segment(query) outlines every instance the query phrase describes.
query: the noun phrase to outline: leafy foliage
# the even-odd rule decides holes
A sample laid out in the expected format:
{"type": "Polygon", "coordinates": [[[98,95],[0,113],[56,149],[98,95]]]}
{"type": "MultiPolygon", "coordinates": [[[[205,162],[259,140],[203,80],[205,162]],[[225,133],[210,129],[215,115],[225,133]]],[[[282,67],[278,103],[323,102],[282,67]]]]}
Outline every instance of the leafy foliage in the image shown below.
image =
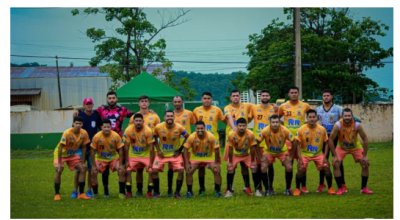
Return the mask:
{"type": "Polygon", "coordinates": [[[13,67],[36,67],[43,66],[47,66],[47,64],[40,64],[36,62],[32,62],[34,63],[28,63],[18,64],[12,63],[10,64],[12,68],[13,67]]]}
{"type": "MultiPolygon", "coordinates": [[[[375,21],[368,17],[358,21],[353,20],[349,15],[349,9],[323,8],[302,8],[300,13],[301,31],[302,63],[308,63],[312,66],[302,68],[303,88],[303,98],[312,98],[312,92],[319,93],[326,88],[330,88],[343,103],[353,103],[353,91],[356,96],[358,103],[363,98],[387,92],[388,89],[380,88],[377,83],[367,77],[363,72],[374,67],[384,67],[382,60],[393,55],[393,48],[385,49],[381,48],[379,43],[374,37],[379,36],[383,37],[387,34],[383,31],[390,28],[379,21],[375,21]]],[[[281,22],[276,18],[259,34],[249,35],[250,42],[247,46],[248,51],[246,53],[251,59],[247,67],[249,72],[244,84],[249,88],[256,89],[269,88],[272,98],[283,97],[287,94],[287,88],[293,85],[293,64],[293,24],[289,22],[281,22]]],[[[286,7],[283,13],[288,14],[287,19],[292,19],[292,9],[286,7]]]]}

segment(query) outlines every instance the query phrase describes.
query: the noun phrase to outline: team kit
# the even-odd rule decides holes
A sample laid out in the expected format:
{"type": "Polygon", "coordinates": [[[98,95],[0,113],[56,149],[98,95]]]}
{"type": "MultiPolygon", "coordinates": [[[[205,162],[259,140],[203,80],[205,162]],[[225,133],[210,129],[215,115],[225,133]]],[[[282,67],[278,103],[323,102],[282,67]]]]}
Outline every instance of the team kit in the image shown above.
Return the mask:
{"type": "Polygon", "coordinates": [[[118,98],[115,92],[107,92],[107,105],[95,109],[92,98],[84,98],[83,103],[84,109],[73,112],[73,126],[64,132],[54,152],[54,164],[56,172],[54,181],[55,195],[54,200],[61,200],[60,192],[61,178],[65,162],[71,171],[75,172],[74,181],[74,188],[71,198],[86,199],[99,199],[98,178],[100,174],[105,198],[110,197],[109,188],[109,172],[118,172],[119,192],[118,197],[122,199],[143,196],[155,199],[161,197],[160,184],[166,184],[159,176],[167,164],[167,196],[178,198],[194,198],[193,185],[193,175],[197,170],[199,183],[199,196],[206,196],[205,179],[206,170],[210,170],[214,176],[214,196],[218,198],[234,196],[233,180],[239,163],[244,185],[243,191],[249,195],[268,197],[277,193],[274,189],[274,163],[278,160],[285,169],[285,196],[298,196],[309,192],[306,185],[308,163],[313,161],[319,173],[319,185],[316,193],[323,193],[326,188],[329,195],[342,195],[348,192],[344,176],[343,160],[347,154],[352,155],[354,162],[361,164],[361,194],[373,194],[367,187],[369,173],[368,140],[361,123],[349,108],[343,108],[333,103],[334,93],[328,89],[322,91],[323,104],[312,110],[309,104],[298,100],[299,92],[298,87],[290,87],[288,91],[289,100],[279,106],[268,102],[271,98],[268,90],[261,90],[260,95],[261,104],[241,103],[239,90],[233,90],[230,95],[231,103],[222,110],[212,104],[212,95],[209,91],[202,94],[202,106],[195,108],[193,112],[183,109],[184,99],[180,96],[176,96],[171,100],[175,110],[164,111],[164,122],[160,123],[160,118],[150,107],[149,97],[143,94],[139,99],[140,111],[135,113],[117,104],[118,98]],[[221,191],[221,163],[227,163],[226,188],[221,191]],[[218,132],[218,121],[226,124],[225,140],[220,139],[218,132]],[[293,170],[294,159],[297,161],[294,190],[292,190],[293,170]],[[132,172],[136,174],[136,193],[132,192],[132,172]],[[148,175],[147,192],[143,191],[143,174],[148,175]],[[187,190],[185,195],[181,195],[185,172],[187,190]],[[129,118],[129,125],[123,132],[122,123],[125,118],[129,118]],[[177,173],[175,190],[172,189],[174,173],[177,173]],[[253,130],[248,129],[248,124],[254,120],[253,130]],[[222,140],[225,144],[225,149],[221,152],[220,145],[222,140]],[[250,171],[254,182],[253,189],[250,184],[250,171]],[[337,191],[332,185],[333,177],[337,185],[337,191]],[[196,128],[191,131],[191,124],[196,128]],[[87,184],[86,194],[83,190],[87,184]]]}

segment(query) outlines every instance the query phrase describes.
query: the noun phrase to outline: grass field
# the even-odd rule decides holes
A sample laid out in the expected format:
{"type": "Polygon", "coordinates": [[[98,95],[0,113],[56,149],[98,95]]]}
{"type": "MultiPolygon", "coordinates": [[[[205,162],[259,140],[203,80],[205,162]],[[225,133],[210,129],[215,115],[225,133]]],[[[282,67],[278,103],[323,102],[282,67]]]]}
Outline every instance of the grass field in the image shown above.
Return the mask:
{"type": "MultiPolygon", "coordinates": [[[[99,190],[101,198],[94,200],[81,200],[69,198],[73,188],[73,173],[66,167],[63,173],[61,188],[62,201],[53,201],[54,195],[54,171],[52,151],[11,151],[11,218],[393,218],[393,142],[370,144],[369,158],[371,162],[368,188],[375,193],[371,195],[360,194],[361,178],[361,169],[359,164],[355,164],[351,156],[347,156],[344,162],[346,183],[350,192],[341,196],[327,195],[326,190],[321,194],[315,193],[319,180],[319,175],[313,163],[309,164],[307,179],[307,186],[310,193],[295,197],[290,197],[283,195],[285,186],[284,179],[284,169],[279,163],[275,163],[275,174],[274,187],[278,194],[268,198],[249,196],[242,192],[243,182],[239,166],[235,175],[234,186],[235,192],[233,198],[216,198],[212,196],[214,186],[212,173],[207,169],[206,178],[207,196],[203,197],[197,196],[198,186],[197,171],[194,177],[194,184],[193,189],[195,197],[188,199],[167,198],[167,172],[160,174],[160,186],[163,196],[158,199],[148,199],[144,197],[123,200],[118,198],[118,182],[117,173],[111,173],[110,178],[110,198],[102,198],[103,189],[100,178],[99,190]]],[[[226,163],[222,164],[222,190],[226,189],[226,163]]],[[[186,184],[184,183],[181,194],[186,194],[186,184]]],[[[134,183],[132,192],[136,192],[136,184],[134,183]]],[[[144,190],[147,190],[145,178],[144,190]]],[[[174,189],[175,185],[176,175],[174,175],[174,189]]],[[[333,180],[333,187],[337,187],[333,180]]],[[[293,178],[292,189],[295,183],[293,178]]]]}

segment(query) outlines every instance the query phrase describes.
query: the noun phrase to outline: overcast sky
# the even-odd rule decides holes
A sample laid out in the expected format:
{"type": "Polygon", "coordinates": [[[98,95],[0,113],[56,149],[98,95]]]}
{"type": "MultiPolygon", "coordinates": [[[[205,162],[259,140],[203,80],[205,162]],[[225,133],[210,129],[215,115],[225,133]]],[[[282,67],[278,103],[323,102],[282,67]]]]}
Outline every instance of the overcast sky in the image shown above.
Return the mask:
{"type": "MultiPolygon", "coordinates": [[[[245,67],[250,58],[241,53],[246,52],[245,46],[249,43],[248,36],[254,33],[258,33],[274,19],[278,18],[282,21],[291,22],[286,20],[286,15],[283,14],[283,8],[187,8],[191,10],[184,18],[190,20],[182,25],[163,30],[158,37],[163,37],[167,44],[166,54],[168,59],[172,61],[201,61],[224,62],[244,62],[233,64],[207,64],[174,62],[173,69],[206,73],[228,73],[241,70],[247,72],[245,67]]],[[[71,12],[72,8],[10,8],[11,55],[50,56],[85,58],[91,59],[94,55],[94,44],[86,37],[85,32],[88,27],[105,28],[108,35],[116,35],[112,30],[120,25],[115,22],[105,22],[104,15],[88,16],[72,16],[71,12]]],[[[390,27],[386,37],[378,38],[383,48],[393,47],[393,8],[351,8],[352,15],[356,20],[369,16],[373,19],[380,20],[390,27]]],[[[387,64],[385,68],[371,70],[367,72],[369,76],[383,86],[393,88],[393,64],[387,64]]],[[[156,27],[160,27],[161,19],[157,11],[164,12],[167,18],[178,10],[172,7],[165,11],[160,8],[146,8],[145,12],[148,18],[156,27]]],[[[50,59],[11,57],[11,63],[37,62],[51,66],[55,66],[55,59],[50,59]]],[[[68,66],[71,61],[76,66],[88,66],[88,60],[64,60],[59,61],[59,66],[68,66]]]]}

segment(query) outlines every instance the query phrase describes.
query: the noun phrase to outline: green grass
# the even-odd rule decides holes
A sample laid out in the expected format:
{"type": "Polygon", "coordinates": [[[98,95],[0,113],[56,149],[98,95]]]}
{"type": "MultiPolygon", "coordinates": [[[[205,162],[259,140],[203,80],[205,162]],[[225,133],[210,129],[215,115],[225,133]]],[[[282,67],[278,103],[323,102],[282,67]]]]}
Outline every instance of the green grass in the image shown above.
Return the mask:
{"type": "MultiPolygon", "coordinates": [[[[70,199],[69,196],[73,189],[73,173],[66,167],[62,176],[61,193],[62,201],[53,201],[54,193],[54,170],[52,152],[48,151],[11,151],[11,218],[393,218],[393,143],[384,143],[370,144],[371,149],[368,154],[371,163],[368,187],[375,192],[371,195],[360,194],[361,176],[361,169],[359,164],[355,164],[351,156],[347,156],[344,162],[346,182],[350,193],[340,196],[330,196],[325,192],[321,194],[314,193],[318,187],[319,175],[313,163],[309,164],[307,179],[307,186],[310,192],[297,197],[284,196],[284,169],[279,163],[275,163],[275,174],[274,187],[278,194],[268,198],[249,196],[242,192],[243,180],[238,167],[235,177],[234,184],[235,193],[233,198],[216,198],[212,196],[214,187],[212,174],[208,169],[206,175],[207,197],[197,197],[198,187],[197,171],[194,177],[194,183],[193,190],[196,196],[191,199],[183,199],[167,198],[167,172],[160,174],[161,189],[162,197],[158,199],[137,198],[122,200],[118,198],[118,184],[117,173],[111,173],[110,178],[110,198],[100,198],[96,200],[84,200],[70,199]],[[34,159],[21,159],[23,158],[36,158],[34,159]]],[[[222,191],[226,186],[226,163],[223,163],[222,182],[222,191]]],[[[186,194],[186,184],[184,184],[181,194],[186,194]]],[[[99,191],[102,196],[103,188],[100,182],[99,191]]],[[[176,175],[174,175],[174,189],[176,182],[176,175]]],[[[136,189],[135,182],[133,188],[134,193],[136,189]]],[[[294,188],[294,178],[292,185],[294,188]]]]}

